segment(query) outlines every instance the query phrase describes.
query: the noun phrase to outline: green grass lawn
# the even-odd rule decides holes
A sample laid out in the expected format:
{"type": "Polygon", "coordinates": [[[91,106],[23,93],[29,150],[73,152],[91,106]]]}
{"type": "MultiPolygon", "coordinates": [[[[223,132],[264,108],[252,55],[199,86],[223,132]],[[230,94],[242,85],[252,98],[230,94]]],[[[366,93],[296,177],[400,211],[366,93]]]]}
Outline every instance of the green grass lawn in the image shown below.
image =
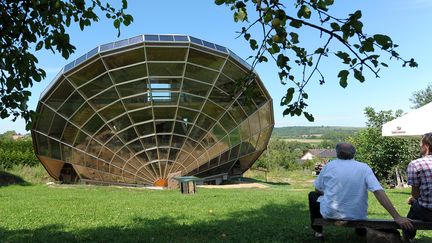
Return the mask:
{"type": "MultiPolygon", "coordinates": [[[[273,181],[268,183],[269,189],[214,189],[198,188],[198,193],[194,195],[183,195],[177,190],[154,190],[135,188],[123,188],[100,186],[88,186],[78,185],[74,186],[58,185],[53,186],[39,185],[21,186],[17,185],[0,187],[0,242],[172,242],[314,242],[309,225],[307,194],[312,187],[304,182],[314,178],[307,173],[299,172],[288,175],[293,178],[287,182],[273,181]]],[[[364,238],[357,237],[352,229],[331,227],[325,229],[328,242],[365,242],[364,238]]],[[[388,194],[403,215],[409,211],[405,201],[408,196],[408,190],[388,190],[388,194]]],[[[370,201],[370,218],[389,218],[384,209],[371,196],[370,201]]],[[[419,231],[417,239],[421,242],[432,242],[432,232],[419,231]]]]}

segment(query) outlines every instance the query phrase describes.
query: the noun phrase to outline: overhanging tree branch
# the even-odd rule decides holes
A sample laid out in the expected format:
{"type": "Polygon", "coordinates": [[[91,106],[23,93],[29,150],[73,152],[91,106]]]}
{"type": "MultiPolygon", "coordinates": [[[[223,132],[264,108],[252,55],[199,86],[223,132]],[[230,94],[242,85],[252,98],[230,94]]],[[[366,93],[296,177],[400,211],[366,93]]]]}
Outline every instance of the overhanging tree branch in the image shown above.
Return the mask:
{"type": "Polygon", "coordinates": [[[240,32],[250,44],[252,50],[256,51],[252,65],[253,69],[258,63],[268,61],[268,54],[279,68],[278,74],[283,85],[290,81],[297,90],[290,86],[281,100],[281,106],[287,106],[282,115],[304,115],[308,120],[313,121],[313,116],[305,111],[307,105],[305,101],[308,97],[305,89],[317,72],[319,76],[319,83],[324,85],[324,74],[320,71],[319,66],[322,61],[322,57],[329,57],[328,53],[332,53],[342,61],[342,65],[348,66],[338,71],[339,85],[345,88],[348,84],[348,79],[351,75],[360,82],[365,82],[365,76],[363,75],[364,67],[378,78],[381,67],[387,67],[387,64],[381,61],[381,51],[402,62],[404,66],[416,67],[417,63],[412,58],[408,60],[402,59],[396,49],[397,47],[387,35],[377,34],[369,36],[363,33],[362,13],[358,10],[344,18],[335,17],[328,12],[329,8],[333,5],[333,0],[296,0],[287,15],[286,8],[279,0],[214,0],[217,5],[226,4],[234,11],[234,21],[249,22],[247,10],[256,11],[259,17],[240,32]],[[304,26],[320,32],[320,39],[324,33],[329,37],[324,45],[312,51],[302,46],[297,31],[304,26]],[[263,35],[259,49],[256,41],[252,36],[252,32],[255,25],[259,25],[263,35]],[[329,42],[334,39],[349,51],[338,50],[334,52],[329,52],[329,42]],[[302,67],[301,74],[297,76],[291,69],[298,66],[302,67]],[[313,14],[317,14],[319,23],[314,23],[313,14]],[[297,11],[297,18],[292,15],[292,10],[297,11]],[[293,99],[294,92],[297,92],[297,99],[293,99]]]}

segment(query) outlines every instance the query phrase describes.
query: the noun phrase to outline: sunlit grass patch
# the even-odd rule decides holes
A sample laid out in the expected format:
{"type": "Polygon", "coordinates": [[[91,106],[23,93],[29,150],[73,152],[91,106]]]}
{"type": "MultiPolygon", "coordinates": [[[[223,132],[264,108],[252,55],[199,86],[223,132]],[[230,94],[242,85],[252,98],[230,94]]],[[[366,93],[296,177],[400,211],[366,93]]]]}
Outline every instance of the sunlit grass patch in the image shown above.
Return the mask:
{"type": "MultiPolygon", "coordinates": [[[[314,242],[309,225],[307,195],[312,186],[305,183],[315,178],[302,172],[291,172],[286,175],[291,183],[268,182],[269,187],[264,189],[215,189],[199,188],[196,195],[184,195],[178,190],[151,190],[139,188],[121,188],[117,187],[77,185],[71,186],[55,185],[9,186],[0,188],[0,242],[165,242],[314,242]]],[[[357,237],[352,229],[329,227],[324,229],[329,242],[365,242],[365,239],[357,237]]],[[[409,189],[402,190],[388,190],[389,196],[402,214],[407,214],[408,206],[405,202],[409,189]]],[[[370,216],[374,218],[390,218],[370,193],[370,216]]],[[[430,242],[432,238],[432,231],[419,231],[419,242],[430,242]]]]}

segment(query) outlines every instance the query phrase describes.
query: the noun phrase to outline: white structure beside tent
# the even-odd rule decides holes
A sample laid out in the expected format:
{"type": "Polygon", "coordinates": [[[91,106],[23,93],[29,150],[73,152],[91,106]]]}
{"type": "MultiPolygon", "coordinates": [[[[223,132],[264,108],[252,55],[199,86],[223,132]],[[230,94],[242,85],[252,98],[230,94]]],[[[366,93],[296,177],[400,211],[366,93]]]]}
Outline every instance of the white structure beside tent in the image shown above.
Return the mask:
{"type": "Polygon", "coordinates": [[[382,128],[382,136],[416,136],[416,137],[424,135],[426,133],[432,132],[432,102],[423,106],[404,115],[384,124],[382,128]]]}

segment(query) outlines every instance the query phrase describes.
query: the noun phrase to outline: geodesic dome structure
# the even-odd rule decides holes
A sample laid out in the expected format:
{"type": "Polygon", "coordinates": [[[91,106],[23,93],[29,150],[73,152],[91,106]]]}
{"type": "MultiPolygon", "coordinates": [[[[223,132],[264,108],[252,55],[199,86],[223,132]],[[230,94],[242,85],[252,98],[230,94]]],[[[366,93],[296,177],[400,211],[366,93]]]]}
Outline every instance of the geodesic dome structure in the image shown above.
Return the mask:
{"type": "Polygon", "coordinates": [[[166,186],[172,176],[194,175],[208,181],[240,175],[249,168],[266,148],[274,125],[272,100],[257,74],[249,81],[247,89],[240,89],[236,82],[245,78],[250,72],[251,67],[227,48],[189,36],[181,35],[142,35],[99,46],[64,67],[41,95],[37,108],[38,116],[31,131],[37,156],[52,178],[66,182],[73,182],[78,180],[110,183],[166,186]]]}

